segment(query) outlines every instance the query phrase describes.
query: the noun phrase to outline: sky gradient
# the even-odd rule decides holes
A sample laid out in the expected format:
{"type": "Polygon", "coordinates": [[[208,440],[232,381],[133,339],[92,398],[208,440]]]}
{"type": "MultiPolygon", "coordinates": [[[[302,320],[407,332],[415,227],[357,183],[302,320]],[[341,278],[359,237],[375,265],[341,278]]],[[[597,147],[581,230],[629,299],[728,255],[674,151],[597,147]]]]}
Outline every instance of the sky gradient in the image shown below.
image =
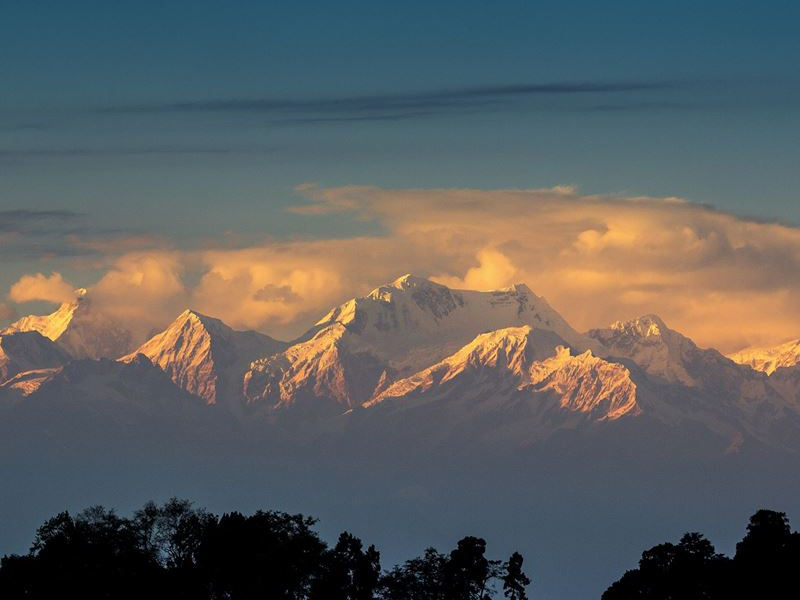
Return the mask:
{"type": "Polygon", "coordinates": [[[729,348],[799,335],[800,317],[791,307],[800,291],[792,271],[798,254],[800,90],[796,3],[776,2],[611,2],[308,3],[134,2],[19,3],[6,9],[0,28],[2,95],[0,99],[0,277],[0,318],[46,308],[70,287],[100,285],[109,298],[137,298],[169,312],[184,302],[198,303],[237,324],[289,336],[327,305],[411,270],[454,284],[488,287],[522,278],[579,326],[601,326],[600,319],[633,317],[636,311],[658,311],[695,338],[729,348]],[[740,310],[757,312],[738,337],[712,333],[740,310]],[[564,235],[543,245],[529,239],[541,223],[564,223],[564,235]],[[480,244],[455,244],[477,225],[473,219],[500,219],[492,236],[478,229],[480,244]],[[345,248],[327,278],[316,274],[332,248],[345,248]],[[453,189],[484,206],[479,216],[452,199],[453,189]],[[721,298],[729,300],[716,321],[699,309],[721,298]],[[355,188],[362,208],[329,204],[329,198],[349,196],[355,188]],[[212,296],[235,289],[242,295],[220,307],[212,296]],[[795,331],[765,318],[776,310],[795,331]],[[397,193],[414,209],[394,210],[397,193]],[[619,282],[628,265],[638,277],[619,282]],[[506,190],[528,190],[521,200],[506,190]],[[153,278],[145,291],[143,271],[153,278]]]}

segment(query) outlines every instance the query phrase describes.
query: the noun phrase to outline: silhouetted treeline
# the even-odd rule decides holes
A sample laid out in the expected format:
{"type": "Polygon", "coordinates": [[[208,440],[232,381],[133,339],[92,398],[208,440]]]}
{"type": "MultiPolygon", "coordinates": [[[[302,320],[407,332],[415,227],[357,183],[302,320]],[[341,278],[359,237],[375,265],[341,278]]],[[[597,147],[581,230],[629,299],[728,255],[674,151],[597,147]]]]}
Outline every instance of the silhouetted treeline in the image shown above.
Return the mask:
{"type": "Polygon", "coordinates": [[[800,533],[792,532],[785,513],[761,509],[751,517],[744,538],[737,544],[734,558],[717,553],[713,545],[701,533],[686,533],[677,544],[663,543],[643,552],[638,568],[627,572],[603,594],[602,600],[729,600],[733,599],[776,600],[800,598],[800,533]]]}
{"type": "Polygon", "coordinates": [[[173,499],[161,506],[149,503],[130,518],[119,517],[114,511],[95,506],[75,516],[65,512],[54,517],[39,528],[29,554],[5,556],[0,564],[0,598],[5,600],[71,598],[94,599],[169,599],[360,600],[485,600],[501,593],[511,600],[524,600],[529,579],[522,570],[523,558],[516,552],[505,562],[487,559],[484,539],[465,536],[453,551],[444,555],[433,549],[386,572],[382,571],[379,552],[345,531],[333,548],[327,546],[313,529],[314,519],[267,510],[248,516],[236,512],[218,516],[194,507],[187,501],[173,499]]]}

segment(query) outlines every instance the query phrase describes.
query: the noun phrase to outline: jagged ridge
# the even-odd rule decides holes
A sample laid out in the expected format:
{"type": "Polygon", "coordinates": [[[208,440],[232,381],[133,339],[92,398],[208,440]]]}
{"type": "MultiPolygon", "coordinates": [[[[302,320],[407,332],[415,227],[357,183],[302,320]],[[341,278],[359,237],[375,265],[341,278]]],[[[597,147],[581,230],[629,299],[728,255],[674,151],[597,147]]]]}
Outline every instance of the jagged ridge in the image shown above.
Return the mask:
{"type": "Polygon", "coordinates": [[[70,356],[61,348],[53,342],[36,331],[20,331],[0,335],[0,384],[20,373],[37,369],[48,368],[62,366],[70,360],[70,356]]]}
{"type": "Polygon", "coordinates": [[[246,394],[250,404],[263,404],[269,407],[286,407],[296,399],[307,401],[317,399],[336,404],[331,410],[351,408],[364,402],[396,379],[411,375],[447,357],[481,333],[511,326],[529,326],[554,332],[563,341],[581,349],[598,346],[594,341],[578,333],[541,298],[524,285],[486,292],[451,290],[445,286],[411,275],[406,275],[377,288],[365,297],[353,299],[331,310],[296,344],[282,354],[254,362],[246,377],[246,394]]]}
{"type": "Polygon", "coordinates": [[[738,363],[750,366],[754,369],[770,375],[780,368],[787,368],[797,366],[800,362],[800,339],[796,339],[773,347],[759,348],[749,348],[729,355],[730,359],[738,363]]]}
{"type": "Polygon", "coordinates": [[[214,404],[228,396],[229,404],[236,400],[241,393],[241,379],[250,362],[256,358],[281,350],[287,345],[260,333],[249,331],[236,331],[217,319],[206,316],[192,310],[186,310],[180,315],[163,331],[146,342],[133,353],[120,359],[124,361],[134,360],[137,355],[144,355],[167,374],[177,386],[204,399],[210,404],[214,404]]]}
{"type": "Polygon", "coordinates": [[[592,420],[613,420],[628,414],[637,415],[641,411],[636,401],[636,388],[626,367],[595,357],[590,350],[575,356],[560,338],[551,331],[526,328],[508,328],[477,336],[472,342],[450,357],[410,377],[397,381],[364,405],[366,409],[386,403],[393,410],[403,410],[410,406],[417,408],[431,402],[446,402],[462,405],[465,412],[471,412],[478,406],[494,411],[505,411],[509,405],[530,404],[530,412],[541,425],[541,409],[536,404],[547,404],[550,411],[561,409],[574,413],[584,413],[592,420]],[[554,407],[552,402],[554,396],[557,400],[554,407]]]}
{"type": "Polygon", "coordinates": [[[13,323],[1,333],[9,333],[23,331],[35,331],[57,343],[74,358],[116,358],[130,351],[132,347],[132,335],[130,331],[106,315],[97,311],[87,291],[83,288],[76,290],[76,300],[64,303],[54,312],[43,316],[33,315],[24,317],[13,323]]]}

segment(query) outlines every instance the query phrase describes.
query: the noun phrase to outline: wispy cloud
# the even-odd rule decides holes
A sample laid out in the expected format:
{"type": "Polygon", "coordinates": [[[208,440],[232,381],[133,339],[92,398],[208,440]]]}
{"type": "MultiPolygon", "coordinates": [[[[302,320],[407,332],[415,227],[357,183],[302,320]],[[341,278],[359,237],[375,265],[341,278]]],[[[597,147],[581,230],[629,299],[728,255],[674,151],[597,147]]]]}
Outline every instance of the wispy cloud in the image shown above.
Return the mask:
{"type": "Polygon", "coordinates": [[[25,258],[30,259],[75,257],[93,255],[104,255],[111,247],[120,252],[157,246],[160,242],[154,236],[137,234],[123,227],[106,227],[98,226],[90,222],[87,215],[69,210],[59,210],[10,209],[0,211],[0,252],[4,258],[25,258]]]}
{"type": "Polygon", "coordinates": [[[624,101],[620,102],[614,102],[583,105],[575,108],[574,110],[585,112],[631,112],[635,113],[647,111],[676,111],[695,110],[714,107],[714,105],[697,102],[679,102],[657,101],[624,101]]]}
{"type": "Polygon", "coordinates": [[[439,112],[428,110],[426,111],[414,111],[395,113],[369,114],[337,116],[314,116],[290,118],[281,119],[278,123],[287,124],[341,123],[352,123],[377,121],[386,122],[403,121],[437,116],[439,112]]]}
{"type": "Polygon", "coordinates": [[[0,210],[0,232],[5,233],[28,233],[41,231],[49,229],[54,222],[72,222],[83,216],[83,214],[68,210],[42,210],[20,209],[11,209],[7,210],[0,210]]]}
{"type": "Polygon", "coordinates": [[[5,148],[0,150],[0,159],[59,158],[101,158],[105,156],[191,155],[227,155],[250,154],[267,154],[280,151],[279,147],[269,146],[237,147],[209,146],[176,146],[155,145],[151,146],[82,147],[5,148]]]}
{"type": "Polygon", "coordinates": [[[95,112],[107,114],[151,114],[174,113],[260,113],[295,122],[374,120],[400,120],[468,110],[494,110],[538,97],[584,97],[593,98],[662,92],[686,87],[683,83],[668,81],[588,81],[532,83],[500,85],[487,85],[382,94],[283,98],[270,96],[258,98],[240,98],[110,106],[99,108],[95,112]]]}

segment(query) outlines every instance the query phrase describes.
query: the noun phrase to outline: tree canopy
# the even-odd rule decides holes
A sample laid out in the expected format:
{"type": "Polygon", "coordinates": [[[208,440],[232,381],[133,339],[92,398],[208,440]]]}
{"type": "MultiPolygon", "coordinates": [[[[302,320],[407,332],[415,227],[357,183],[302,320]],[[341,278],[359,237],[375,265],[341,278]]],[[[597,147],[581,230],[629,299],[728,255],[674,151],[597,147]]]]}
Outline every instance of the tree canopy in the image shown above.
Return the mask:
{"type": "Polygon", "coordinates": [[[800,534],[791,532],[788,519],[784,513],[760,509],[750,519],[744,538],[737,544],[734,558],[718,554],[709,540],[699,533],[686,533],[677,544],[667,543],[660,544],[642,553],[638,568],[628,571],[605,591],[601,600],[726,600],[767,598],[771,600],[794,599],[800,595],[797,574],[800,570],[800,534]]]}
{"type": "Polygon", "coordinates": [[[218,516],[194,507],[186,500],[172,499],[160,506],[149,502],[128,519],[102,507],[92,507],[73,516],[66,512],[57,515],[40,526],[28,554],[4,556],[0,562],[0,598],[46,599],[79,597],[85,600],[160,598],[195,600],[248,600],[252,599],[297,600],[484,600],[493,597],[499,586],[511,600],[524,600],[529,579],[522,570],[523,557],[515,552],[505,563],[486,557],[486,540],[469,536],[462,539],[448,555],[429,548],[424,554],[386,572],[382,571],[378,549],[346,531],[331,548],[314,531],[315,519],[274,511],[259,511],[248,516],[235,511],[218,516]]]}

